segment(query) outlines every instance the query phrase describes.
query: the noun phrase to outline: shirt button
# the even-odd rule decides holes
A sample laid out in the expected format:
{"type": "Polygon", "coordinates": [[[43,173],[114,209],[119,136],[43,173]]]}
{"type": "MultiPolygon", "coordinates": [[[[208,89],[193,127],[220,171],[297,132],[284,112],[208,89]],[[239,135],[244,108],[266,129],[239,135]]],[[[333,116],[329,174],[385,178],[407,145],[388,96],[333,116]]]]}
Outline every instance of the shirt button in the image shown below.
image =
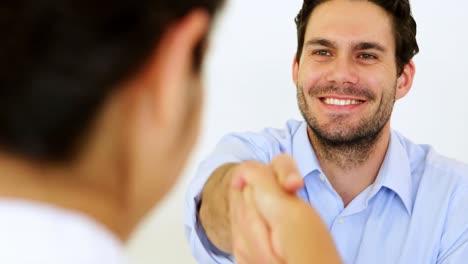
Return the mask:
{"type": "Polygon", "coordinates": [[[344,220],[341,216],[338,220],[339,225],[340,224],[343,224],[344,222],[344,220]]]}
{"type": "Polygon", "coordinates": [[[324,175],[322,173],[318,175],[320,176],[319,177],[322,182],[325,182],[326,179],[324,175]]]}

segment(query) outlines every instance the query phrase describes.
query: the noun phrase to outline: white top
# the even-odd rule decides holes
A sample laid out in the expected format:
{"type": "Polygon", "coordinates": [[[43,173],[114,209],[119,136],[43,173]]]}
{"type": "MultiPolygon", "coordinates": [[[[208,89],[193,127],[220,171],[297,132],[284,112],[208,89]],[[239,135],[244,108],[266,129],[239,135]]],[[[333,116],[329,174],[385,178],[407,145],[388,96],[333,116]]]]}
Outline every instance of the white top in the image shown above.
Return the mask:
{"type": "Polygon", "coordinates": [[[0,263],[17,264],[127,264],[123,245],[110,231],[83,214],[45,204],[27,201],[0,199],[0,263]]]}

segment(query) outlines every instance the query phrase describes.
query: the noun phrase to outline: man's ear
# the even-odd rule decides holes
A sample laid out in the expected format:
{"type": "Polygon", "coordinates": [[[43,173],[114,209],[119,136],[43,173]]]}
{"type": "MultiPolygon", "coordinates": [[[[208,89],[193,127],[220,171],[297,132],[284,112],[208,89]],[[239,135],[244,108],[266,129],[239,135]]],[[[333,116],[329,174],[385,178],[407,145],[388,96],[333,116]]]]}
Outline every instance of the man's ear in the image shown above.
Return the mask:
{"type": "Polygon", "coordinates": [[[299,65],[297,59],[297,54],[296,54],[293,59],[292,69],[293,79],[294,82],[297,88],[298,85],[298,75],[299,65]]]}
{"type": "Polygon", "coordinates": [[[409,91],[411,89],[415,74],[415,65],[412,59],[408,64],[405,65],[402,74],[398,77],[397,82],[396,92],[395,99],[398,100],[404,97],[409,91]]]}

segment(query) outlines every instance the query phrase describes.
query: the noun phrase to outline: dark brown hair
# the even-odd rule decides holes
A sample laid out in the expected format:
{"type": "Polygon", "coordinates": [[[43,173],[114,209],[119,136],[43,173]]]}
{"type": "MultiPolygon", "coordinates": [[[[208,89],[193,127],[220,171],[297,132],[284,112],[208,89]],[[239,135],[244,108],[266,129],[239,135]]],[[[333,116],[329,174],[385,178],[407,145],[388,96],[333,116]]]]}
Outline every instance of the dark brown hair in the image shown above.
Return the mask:
{"type": "MultiPolygon", "coordinates": [[[[0,34],[3,38],[0,42],[0,146],[3,151],[13,152],[21,156],[42,160],[62,161],[72,155],[75,144],[85,131],[110,93],[114,91],[118,83],[130,77],[139,70],[151,54],[167,27],[196,8],[204,9],[212,16],[224,0],[8,0],[0,2],[0,34]]],[[[199,68],[202,59],[201,42],[194,52],[195,61],[194,70],[199,68]]]]}
{"type": "MultiPolygon", "coordinates": [[[[370,2],[374,3],[387,11],[392,16],[395,42],[396,46],[396,60],[398,76],[402,73],[405,65],[409,63],[413,56],[419,52],[419,49],[416,38],[417,25],[412,15],[409,0],[367,0],[370,2]]],[[[304,0],[302,7],[295,19],[297,30],[297,37],[298,43],[296,55],[299,62],[302,53],[306,29],[310,16],[315,8],[320,4],[331,0],[304,0]]]]}

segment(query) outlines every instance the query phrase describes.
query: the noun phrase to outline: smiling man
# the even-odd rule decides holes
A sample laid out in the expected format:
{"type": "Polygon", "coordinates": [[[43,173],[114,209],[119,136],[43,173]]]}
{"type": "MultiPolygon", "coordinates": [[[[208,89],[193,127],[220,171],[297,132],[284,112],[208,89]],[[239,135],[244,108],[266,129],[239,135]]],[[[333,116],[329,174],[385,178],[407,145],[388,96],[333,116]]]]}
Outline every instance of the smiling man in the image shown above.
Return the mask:
{"type": "MultiPolygon", "coordinates": [[[[229,263],[233,261],[232,253],[248,263],[251,255],[281,255],[274,234],[279,228],[272,223],[278,221],[263,213],[266,208],[261,202],[256,204],[261,222],[271,234],[265,241],[248,234],[258,234],[258,225],[251,226],[235,214],[245,203],[234,199],[238,191],[229,184],[241,176],[256,196],[271,196],[263,181],[257,180],[260,173],[289,192],[294,192],[315,209],[334,240],[336,248],[345,263],[464,263],[468,257],[468,167],[440,155],[428,145],[416,145],[389,126],[394,103],[409,93],[415,74],[415,66],[411,58],[419,52],[416,37],[416,23],[413,18],[408,0],[381,1],[341,0],[320,1],[305,0],[296,20],[298,35],[298,47],[293,66],[293,78],[296,85],[298,102],[304,121],[288,121],[285,129],[266,129],[257,133],[240,133],[230,134],[223,138],[214,151],[201,165],[187,193],[186,228],[194,254],[200,263],[229,263]],[[286,153],[295,160],[304,186],[288,187],[286,175],[279,173],[276,156],[286,153]],[[273,245],[248,251],[242,244],[252,240],[273,245]]],[[[276,218],[290,218],[284,222],[292,236],[308,229],[307,223],[297,224],[298,220],[286,213],[276,218]]],[[[282,247],[298,247],[300,244],[284,243],[282,247]]],[[[313,255],[307,263],[314,263],[313,255]]]]}

